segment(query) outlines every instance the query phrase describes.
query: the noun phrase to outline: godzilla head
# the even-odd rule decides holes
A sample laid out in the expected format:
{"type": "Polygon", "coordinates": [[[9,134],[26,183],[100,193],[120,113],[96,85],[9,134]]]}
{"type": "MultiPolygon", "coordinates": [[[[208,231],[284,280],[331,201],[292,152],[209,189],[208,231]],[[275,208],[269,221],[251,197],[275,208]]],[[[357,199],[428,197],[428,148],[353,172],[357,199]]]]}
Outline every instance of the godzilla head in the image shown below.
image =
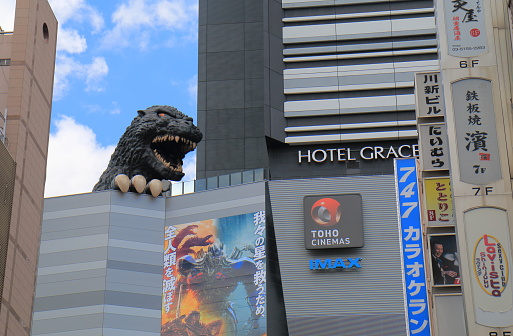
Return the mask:
{"type": "Polygon", "coordinates": [[[136,176],[142,176],[146,181],[157,180],[171,180],[178,181],[184,176],[183,169],[183,160],[186,154],[196,148],[197,144],[202,138],[202,133],[193,123],[193,119],[187,116],[173,107],[164,105],[150,107],[145,110],[138,111],[138,116],[134,119],[121,138],[111,158],[107,168],[100,177],[98,183],[94,186],[93,191],[116,189],[115,179],[120,176],[124,176],[128,181],[136,176]]]}
{"type": "Polygon", "coordinates": [[[153,178],[173,180],[178,181],[184,176],[183,169],[183,159],[187,153],[195,149],[198,143],[202,138],[202,134],[198,128],[193,124],[193,119],[182,113],[173,107],[163,105],[161,106],[153,106],[146,109],[138,111],[138,116],[132,124],[138,124],[136,130],[139,140],[144,148],[142,160],[157,174],[153,178]]]}

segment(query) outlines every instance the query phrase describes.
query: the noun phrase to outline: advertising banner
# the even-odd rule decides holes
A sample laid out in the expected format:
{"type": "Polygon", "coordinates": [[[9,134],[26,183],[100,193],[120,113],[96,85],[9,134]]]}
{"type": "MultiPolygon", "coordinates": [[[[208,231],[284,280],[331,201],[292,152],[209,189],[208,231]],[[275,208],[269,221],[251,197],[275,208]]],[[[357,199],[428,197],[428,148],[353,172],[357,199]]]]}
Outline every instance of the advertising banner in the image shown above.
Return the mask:
{"type": "Polygon", "coordinates": [[[483,4],[487,0],[444,0],[445,8],[445,20],[449,54],[458,57],[469,57],[481,55],[488,51],[486,31],[485,14],[485,7],[483,4]]]}
{"type": "Polygon", "coordinates": [[[432,272],[432,281],[434,286],[442,286],[461,285],[459,254],[457,250],[456,236],[453,234],[433,234],[429,236],[431,260],[432,272]]]}
{"type": "Polygon", "coordinates": [[[424,190],[426,203],[427,217],[428,226],[444,226],[455,225],[454,211],[453,206],[453,198],[450,181],[450,178],[424,178],[424,190]]]}
{"type": "Polygon", "coordinates": [[[362,198],[360,194],[341,194],[339,195],[325,195],[305,196],[303,204],[304,214],[304,225],[305,245],[306,249],[322,249],[363,247],[364,243],[363,236],[363,223],[362,198]]]}
{"type": "Polygon", "coordinates": [[[407,335],[430,336],[431,332],[428,295],[426,285],[426,275],[422,229],[420,213],[420,205],[419,190],[417,180],[417,174],[416,159],[396,159],[394,163],[398,210],[400,237],[401,255],[403,267],[403,279],[405,299],[407,335]]]}
{"type": "Polygon", "coordinates": [[[165,231],[164,252],[162,321],[161,336],[216,336],[220,335],[233,336],[259,336],[266,335],[266,241],[265,211],[166,227],[165,231]]]}
{"type": "Polygon", "coordinates": [[[482,185],[489,184],[502,178],[497,135],[492,89],[492,81],[476,78],[469,78],[452,83],[453,102],[460,175],[460,180],[469,184],[482,185]]]}
{"type": "Polygon", "coordinates": [[[493,327],[505,327],[513,325],[513,291],[511,283],[511,271],[509,263],[511,262],[511,243],[509,237],[509,229],[507,212],[501,209],[489,207],[470,209],[464,213],[465,227],[469,266],[472,275],[471,282],[476,322],[483,325],[493,327]]]}

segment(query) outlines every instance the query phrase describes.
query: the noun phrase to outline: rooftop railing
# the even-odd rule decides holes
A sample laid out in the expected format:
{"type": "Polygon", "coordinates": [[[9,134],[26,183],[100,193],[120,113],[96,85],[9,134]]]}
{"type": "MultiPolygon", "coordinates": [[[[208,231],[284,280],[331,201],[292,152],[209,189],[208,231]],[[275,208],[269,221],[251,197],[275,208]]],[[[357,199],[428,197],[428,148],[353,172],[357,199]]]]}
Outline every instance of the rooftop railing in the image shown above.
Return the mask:
{"type": "Polygon", "coordinates": [[[238,185],[255,182],[264,181],[266,177],[264,168],[257,169],[239,172],[196,180],[176,183],[171,184],[170,189],[162,194],[167,197],[192,193],[238,185]]]}

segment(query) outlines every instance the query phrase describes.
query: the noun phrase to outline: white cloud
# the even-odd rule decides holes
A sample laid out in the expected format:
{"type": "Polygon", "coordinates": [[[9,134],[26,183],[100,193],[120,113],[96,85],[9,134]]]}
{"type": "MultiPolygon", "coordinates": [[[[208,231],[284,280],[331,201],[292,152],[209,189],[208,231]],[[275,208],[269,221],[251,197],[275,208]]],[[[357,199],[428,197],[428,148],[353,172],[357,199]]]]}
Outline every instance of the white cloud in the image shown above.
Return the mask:
{"type": "Polygon", "coordinates": [[[68,56],[62,55],[58,55],[56,61],[54,88],[54,100],[60,100],[69,88],[71,78],[77,78],[85,81],[86,86],[84,90],[89,92],[94,91],[103,91],[103,79],[108,75],[108,66],[104,57],[95,57],[91,64],[83,64],[68,56]]]}
{"type": "Polygon", "coordinates": [[[193,103],[195,103],[197,99],[198,83],[198,79],[197,75],[195,75],[189,79],[188,84],[188,92],[191,99],[193,103]]]}
{"type": "Polygon", "coordinates": [[[102,81],[104,77],[108,74],[108,67],[104,57],[95,57],[90,65],[85,65],[83,68],[86,78],[86,91],[103,91],[102,81]]]}
{"type": "Polygon", "coordinates": [[[84,52],[87,48],[87,43],[85,38],[79,34],[77,30],[71,29],[67,29],[61,28],[58,33],[57,48],[58,51],[64,51],[70,53],[80,53],[84,52]]]}
{"type": "Polygon", "coordinates": [[[49,197],[72,194],[90,192],[102,173],[106,168],[111,155],[115,147],[114,145],[105,147],[101,146],[96,140],[96,135],[91,129],[84,125],[78,124],[73,118],[66,116],[60,116],[55,122],[56,132],[50,136],[45,193],[45,197],[49,197]]]}
{"type": "Polygon", "coordinates": [[[187,181],[191,181],[196,179],[196,152],[194,151],[186,156],[184,160],[183,171],[185,174],[184,179],[183,177],[182,182],[187,181]]]}
{"type": "MultiPolygon", "coordinates": [[[[78,123],[73,118],[62,115],[53,123],[56,127],[56,132],[50,135],[45,192],[45,197],[50,197],[90,192],[107,166],[116,145],[104,147],[97,142],[95,133],[88,127],[78,123]]],[[[183,181],[190,181],[196,179],[196,153],[192,152],[185,157],[184,164],[184,170],[185,176],[183,181]]]]}
{"type": "Polygon", "coordinates": [[[68,89],[69,83],[69,77],[73,72],[75,68],[76,61],[69,57],[65,56],[61,56],[57,55],[56,62],[54,78],[54,87],[53,96],[54,100],[58,100],[62,98],[62,97],[68,89]]]}
{"type": "Polygon", "coordinates": [[[2,0],[1,8],[0,13],[0,25],[4,31],[13,31],[14,26],[15,8],[16,0],[2,0]]]}
{"type": "Polygon", "coordinates": [[[94,32],[100,31],[104,25],[104,20],[100,13],[96,9],[91,6],[84,0],[49,0],[50,4],[61,27],[63,25],[68,21],[74,21],[82,23],[85,22],[89,23],[92,27],[94,32]]]}
{"type": "Polygon", "coordinates": [[[117,115],[121,113],[121,108],[119,106],[118,102],[114,101],[112,101],[112,107],[110,111],[110,114],[113,115],[117,115]]]}
{"type": "Polygon", "coordinates": [[[128,0],[119,6],[113,14],[112,19],[114,26],[106,35],[103,42],[106,47],[126,47],[136,45],[145,48],[150,42],[149,32],[158,30],[190,32],[188,31],[196,31],[198,7],[197,0],[128,0]]]}

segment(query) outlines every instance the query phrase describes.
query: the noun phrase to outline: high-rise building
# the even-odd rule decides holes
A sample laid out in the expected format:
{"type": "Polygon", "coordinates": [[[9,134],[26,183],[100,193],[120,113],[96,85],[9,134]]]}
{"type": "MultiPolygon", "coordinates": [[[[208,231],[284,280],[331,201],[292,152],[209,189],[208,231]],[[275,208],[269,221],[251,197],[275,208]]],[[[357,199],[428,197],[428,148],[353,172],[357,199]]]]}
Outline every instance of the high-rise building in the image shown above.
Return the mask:
{"type": "Polygon", "coordinates": [[[57,22],[51,8],[46,0],[16,0],[14,31],[0,31],[0,115],[0,139],[2,187],[1,192],[2,199],[0,245],[0,285],[2,296],[0,307],[0,335],[9,335],[16,336],[29,335],[30,331],[43,205],[43,198],[51,109],[56,46],[57,22]]]}
{"type": "Polygon", "coordinates": [[[198,124],[206,136],[198,149],[198,177],[203,178],[237,171],[264,167],[269,169],[270,179],[392,173],[391,157],[413,156],[417,137],[413,88],[414,73],[439,69],[433,1],[301,1],[297,0],[239,1],[230,0],[212,1],[202,0],[200,4],[198,124]]]}
{"type": "MultiPolygon", "coordinates": [[[[280,267],[289,334],[294,335],[332,335],[334,329],[343,334],[389,334],[405,334],[399,330],[405,327],[407,335],[508,335],[513,333],[513,293],[507,289],[512,273],[505,260],[512,257],[513,230],[511,191],[511,110],[512,24],[511,3],[503,0],[428,0],[268,0],[264,1],[200,0],[198,124],[206,136],[198,148],[197,177],[207,179],[223,174],[223,180],[236,171],[266,167],[280,267]],[[407,324],[402,324],[398,306],[368,308],[364,295],[373,287],[358,289],[349,272],[308,274],[297,265],[310,258],[312,269],[324,268],[338,256],[332,250],[314,251],[308,244],[318,238],[331,242],[336,231],[328,228],[341,214],[307,202],[316,195],[326,196],[323,202],[354,193],[362,196],[366,246],[337,250],[341,256],[362,256],[365,264],[379,260],[371,253],[382,241],[371,238],[379,229],[391,229],[399,223],[399,237],[381,233],[398,253],[387,251],[390,260],[402,262],[389,267],[404,275],[402,292],[407,324]],[[414,162],[402,167],[398,159],[395,184],[384,181],[394,173],[393,159],[419,157],[422,166],[421,183],[409,178],[416,168],[414,162]],[[397,217],[387,220],[385,214],[392,204],[372,213],[366,211],[396,197],[397,217]],[[332,301],[330,284],[348,291],[332,301]],[[318,224],[317,230],[307,231],[307,222],[312,219],[318,224]],[[379,184],[379,188],[368,190],[367,179],[379,184]],[[315,281],[321,286],[320,291],[307,286],[315,281]],[[426,257],[415,261],[425,245],[426,257]],[[343,301],[351,294],[358,293],[353,302],[343,301]],[[430,320],[419,317],[430,309],[430,320]],[[377,213],[382,226],[372,224],[377,213]],[[383,314],[390,314],[387,321],[378,321],[383,314]],[[421,287],[430,291],[420,297],[421,287]],[[416,224],[406,222],[415,216],[416,224]],[[349,311],[343,310],[359,300],[349,311]]],[[[373,270],[383,275],[381,287],[396,283],[378,267],[373,270]]],[[[399,297],[391,294],[390,303],[399,297]]]]}
{"type": "Polygon", "coordinates": [[[511,135],[511,17],[506,0],[439,1],[418,1],[288,0],[276,1],[200,0],[199,124],[206,136],[198,151],[198,180],[175,184],[160,198],[107,191],[47,200],[34,327],[38,335],[89,334],[93,325],[107,334],[156,335],[156,301],[161,294],[161,335],[202,334],[257,336],[407,335],[412,336],[507,336],[513,334],[513,292],[510,284],[513,272],[507,260],[512,260],[511,135]],[[158,225],[162,225],[162,288],[157,283],[156,259],[140,258],[139,253],[157,248],[158,225]],[[140,282],[142,273],[152,280],[145,288],[140,282]],[[151,228],[141,230],[147,220],[151,228]]]}

